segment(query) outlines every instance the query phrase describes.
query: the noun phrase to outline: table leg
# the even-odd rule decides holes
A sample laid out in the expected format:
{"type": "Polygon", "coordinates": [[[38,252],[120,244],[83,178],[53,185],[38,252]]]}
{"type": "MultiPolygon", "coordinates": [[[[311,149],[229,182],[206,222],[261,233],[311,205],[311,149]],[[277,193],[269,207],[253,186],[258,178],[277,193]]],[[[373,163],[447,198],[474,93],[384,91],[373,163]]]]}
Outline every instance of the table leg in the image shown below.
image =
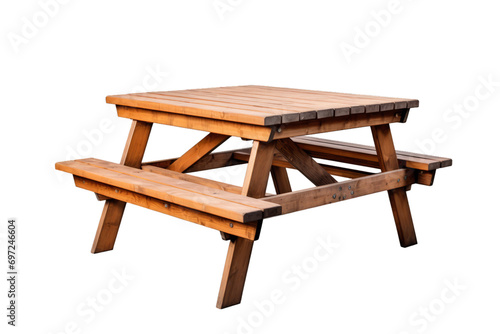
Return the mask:
{"type": "MultiPolygon", "coordinates": [[[[418,243],[416,237],[405,187],[387,191],[388,192],[393,213],[401,246],[406,247],[411,246],[418,243]]],[[[380,165],[382,172],[398,169],[399,165],[391,133],[390,127],[387,123],[383,125],[373,126],[371,128],[380,165]]]]}
{"type": "MultiPolygon", "coordinates": [[[[231,238],[225,265],[217,303],[217,307],[221,309],[227,307],[241,303],[241,299],[253,245],[253,241],[233,236],[231,238]]],[[[275,142],[267,143],[254,141],[246,173],[242,194],[246,196],[257,198],[264,197],[274,154],[275,142]]]]}
{"type": "Polygon", "coordinates": [[[285,167],[273,166],[271,168],[271,174],[275,188],[277,194],[287,193],[292,191],[287,171],[285,167]]]}
{"type": "MultiPolygon", "coordinates": [[[[97,253],[112,250],[114,245],[121,221],[126,204],[125,202],[120,201],[113,199],[107,199],[105,203],[92,248],[91,253],[97,253]]],[[[152,126],[152,123],[133,120],[121,161],[121,164],[132,167],[140,168],[145,150],[152,126]]]]}

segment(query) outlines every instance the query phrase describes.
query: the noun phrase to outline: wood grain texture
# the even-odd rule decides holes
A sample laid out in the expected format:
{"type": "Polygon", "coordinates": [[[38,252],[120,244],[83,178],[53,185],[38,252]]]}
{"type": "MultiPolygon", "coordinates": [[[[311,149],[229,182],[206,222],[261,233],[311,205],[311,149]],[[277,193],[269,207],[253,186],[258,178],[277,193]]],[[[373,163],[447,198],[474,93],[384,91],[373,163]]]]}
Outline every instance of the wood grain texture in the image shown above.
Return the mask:
{"type": "Polygon", "coordinates": [[[410,169],[399,169],[393,171],[376,174],[342,182],[306,189],[295,191],[291,193],[287,193],[274,196],[266,197],[265,200],[282,206],[282,214],[286,214],[327,204],[335,203],[383,191],[399,188],[403,188],[416,182],[415,171],[410,169]]]}
{"type": "Polygon", "coordinates": [[[309,120],[379,112],[397,109],[413,108],[418,106],[418,100],[362,95],[262,86],[237,86],[233,87],[226,87],[160,92],[142,93],[108,96],[106,102],[121,106],[146,109],[181,115],[190,116],[248,124],[268,126],[300,122],[309,120]]]}
{"type": "MultiPolygon", "coordinates": [[[[234,159],[233,154],[237,151],[239,152],[240,150],[230,150],[228,151],[218,152],[206,155],[183,172],[188,173],[201,171],[224,167],[242,164],[244,163],[243,161],[234,159]]],[[[171,159],[167,159],[154,161],[144,162],[141,166],[153,166],[162,168],[167,169],[172,163],[179,158],[173,158],[171,159]]],[[[247,149],[242,150],[250,154],[251,148],[247,149]]]]}
{"type": "Polygon", "coordinates": [[[158,167],[151,165],[143,165],[142,169],[146,171],[155,173],[182,180],[210,187],[232,193],[237,194],[242,194],[242,187],[222,182],[199,177],[184,173],[174,172],[170,170],[163,168],[158,167]]]}
{"type": "MultiPolygon", "coordinates": [[[[357,164],[370,167],[379,167],[378,157],[375,147],[357,144],[343,142],[307,136],[291,138],[295,143],[313,157],[349,163],[357,164]]],[[[397,158],[400,167],[406,167],[425,171],[434,170],[438,168],[446,167],[451,165],[451,159],[402,151],[396,151],[397,158]]]]}
{"type": "MultiPolygon", "coordinates": [[[[172,203],[163,201],[155,198],[143,195],[127,190],[111,186],[107,184],[84,178],[78,176],[74,176],[76,186],[80,188],[99,193],[115,199],[110,200],[120,203],[125,203],[125,202],[143,207],[155,211],[188,221],[220,231],[224,231],[241,238],[252,240],[256,239],[258,222],[250,222],[245,224],[204,212],[195,210],[172,203]]],[[[108,212],[108,215],[117,214],[114,212],[108,212]]],[[[115,237],[117,234],[112,234],[110,238],[115,237]]],[[[124,212],[119,210],[118,215],[124,212]]]]}
{"type": "Polygon", "coordinates": [[[262,201],[231,193],[194,183],[120,165],[96,159],[81,159],[83,160],[61,162],[56,165],[57,169],[82,177],[140,194],[208,213],[244,223],[259,220],[266,216],[278,215],[281,209],[277,206],[273,207],[262,201]]]}
{"type": "MultiPolygon", "coordinates": [[[[253,245],[253,241],[246,240],[238,237],[235,238],[231,236],[223,234],[222,236],[225,240],[230,239],[230,242],[217,303],[217,308],[225,308],[240,303],[241,299],[253,245]]],[[[264,197],[274,154],[275,146],[275,142],[266,143],[254,141],[249,161],[242,191],[242,195],[250,197],[259,198],[264,197]]],[[[257,230],[257,238],[259,234],[262,222],[260,220],[257,230]]]]}
{"type": "Polygon", "coordinates": [[[266,189],[274,154],[275,142],[267,143],[256,141],[254,141],[248,164],[243,186],[242,195],[256,198],[260,198],[265,196],[266,189]]]}
{"type": "Polygon", "coordinates": [[[271,174],[276,192],[277,194],[281,194],[291,192],[292,190],[288,176],[287,170],[283,167],[273,166],[271,168],[271,174]]]}
{"type": "MultiPolygon", "coordinates": [[[[398,189],[390,190],[388,192],[401,246],[406,247],[417,244],[417,240],[414,228],[406,191],[403,187],[398,189]]],[[[398,161],[389,124],[371,127],[377,153],[379,158],[380,167],[383,172],[399,169],[398,161]]]]}
{"type": "Polygon", "coordinates": [[[241,123],[226,120],[216,119],[164,112],[140,108],[135,108],[117,105],[117,110],[118,116],[142,121],[162,124],[210,132],[243,138],[262,141],[270,141],[274,132],[274,128],[272,127],[241,123]]]}
{"type": "MultiPolygon", "coordinates": [[[[106,200],[101,216],[91,250],[93,254],[112,250],[116,240],[126,203],[114,199],[112,200],[106,200]]],[[[121,160],[122,165],[138,168],[141,164],[152,127],[152,123],[148,122],[133,120],[131,126],[124,150],[121,160]]]]}
{"type": "Polygon", "coordinates": [[[289,138],[286,138],[276,141],[276,149],[281,152],[286,160],[291,164],[315,185],[318,186],[337,182],[329,173],[316,162],[305,152],[300,148],[289,138]]]}
{"type": "Polygon", "coordinates": [[[242,295],[248,269],[254,241],[238,237],[231,240],[230,241],[219,293],[216,306],[221,309],[238,304],[241,302],[242,295]]]}
{"type": "Polygon", "coordinates": [[[282,124],[277,131],[273,133],[272,139],[280,139],[306,135],[357,128],[399,122],[401,122],[402,114],[400,110],[394,110],[390,111],[364,114],[356,114],[338,117],[319,119],[286,124],[282,124]]]}
{"type": "Polygon", "coordinates": [[[152,127],[152,123],[148,122],[133,120],[129,134],[121,160],[120,164],[131,167],[140,168],[145,151],[152,127]]]}
{"type": "Polygon", "coordinates": [[[178,172],[183,172],[197,162],[202,158],[214,150],[227,140],[231,136],[212,133],[210,133],[195,145],[179,158],[174,161],[168,168],[169,169],[178,172]]]}

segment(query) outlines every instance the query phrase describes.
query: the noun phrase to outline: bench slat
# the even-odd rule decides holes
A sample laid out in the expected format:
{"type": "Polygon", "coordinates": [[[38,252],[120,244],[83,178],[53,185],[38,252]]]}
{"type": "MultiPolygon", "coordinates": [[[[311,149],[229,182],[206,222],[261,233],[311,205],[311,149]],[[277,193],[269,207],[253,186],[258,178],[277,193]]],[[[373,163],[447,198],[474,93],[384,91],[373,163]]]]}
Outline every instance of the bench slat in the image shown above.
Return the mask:
{"type": "Polygon", "coordinates": [[[56,163],[56,169],[68,172],[86,178],[125,189],[173,203],[241,222],[255,221],[264,218],[263,209],[248,205],[237,202],[238,199],[247,200],[246,197],[195,184],[181,180],[172,179],[161,175],[95,159],[85,159],[81,160],[56,163]],[[228,199],[220,198],[227,195],[228,199]]]}
{"type": "MultiPolygon", "coordinates": [[[[216,181],[210,180],[169,170],[164,170],[160,173],[157,169],[155,172],[148,173],[146,179],[170,186],[193,192],[193,193],[216,198],[257,209],[263,211],[264,218],[279,215],[281,208],[277,205],[270,205],[268,202],[219,189],[209,186],[203,185],[204,182],[211,183],[219,183],[216,181]]],[[[142,177],[144,171],[128,168],[125,166],[92,158],[83,160],[100,167],[113,170],[133,176],[137,176],[142,177]]]]}
{"type": "MultiPolygon", "coordinates": [[[[371,146],[362,145],[306,136],[301,136],[292,138],[300,147],[315,157],[322,158],[322,154],[326,159],[328,155],[337,156],[340,161],[351,163],[364,163],[364,165],[371,167],[378,167],[378,160],[375,148],[371,146]]],[[[429,171],[444,167],[451,166],[452,162],[451,159],[425,155],[421,154],[402,151],[396,151],[397,155],[399,161],[404,163],[406,167],[425,171],[429,171]]]]}

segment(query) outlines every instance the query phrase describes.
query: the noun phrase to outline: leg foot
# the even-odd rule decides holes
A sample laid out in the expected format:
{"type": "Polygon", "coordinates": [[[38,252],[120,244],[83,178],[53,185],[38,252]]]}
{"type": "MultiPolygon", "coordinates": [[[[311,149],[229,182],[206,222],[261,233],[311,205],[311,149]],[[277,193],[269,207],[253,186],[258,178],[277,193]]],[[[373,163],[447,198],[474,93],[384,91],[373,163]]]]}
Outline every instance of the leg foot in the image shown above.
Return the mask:
{"type": "Polygon", "coordinates": [[[242,295],[250,258],[253,245],[253,241],[239,237],[230,241],[229,247],[224,270],[218,298],[216,307],[220,309],[235,305],[240,303],[242,295]]]}
{"type": "Polygon", "coordinates": [[[113,199],[108,199],[105,203],[104,207],[93,244],[91,252],[96,253],[112,250],[116,239],[126,203],[124,202],[113,199]]]}

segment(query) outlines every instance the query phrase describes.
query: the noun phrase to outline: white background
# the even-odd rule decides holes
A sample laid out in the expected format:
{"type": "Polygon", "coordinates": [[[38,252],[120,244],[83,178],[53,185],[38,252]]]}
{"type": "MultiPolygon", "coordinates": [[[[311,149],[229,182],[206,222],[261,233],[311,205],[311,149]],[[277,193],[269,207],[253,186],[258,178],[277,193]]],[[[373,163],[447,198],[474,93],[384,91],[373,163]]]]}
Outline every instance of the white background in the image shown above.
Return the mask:
{"type": "MultiPolygon", "coordinates": [[[[2,53],[0,65],[1,87],[1,267],[5,269],[6,221],[11,216],[19,221],[19,317],[16,329],[6,325],[6,280],[0,283],[1,333],[305,333],[498,333],[500,306],[498,181],[495,163],[498,159],[500,84],[498,35],[500,23],[494,1],[401,1],[395,10],[389,1],[307,1],[221,0],[231,9],[218,14],[213,1],[68,1],[46,15],[38,1],[2,2],[0,12],[2,53]],[[267,220],[254,248],[242,304],[221,311],[215,307],[227,246],[216,231],[131,205],[127,207],[114,251],[93,255],[89,252],[103,204],[96,201],[93,194],[74,187],[71,176],[53,170],[56,161],[89,156],[119,162],[131,121],[117,118],[114,106],[104,104],[106,95],[142,90],[169,90],[234,85],[255,84],[412,98],[420,99],[420,107],[411,112],[407,123],[392,126],[397,148],[454,158],[454,166],[438,171],[434,187],[414,186],[409,196],[419,244],[407,249],[400,248],[387,195],[382,193],[267,220]],[[320,239],[338,242],[338,248],[319,263],[312,257],[320,239]],[[124,271],[132,277],[124,286],[114,281],[113,272],[124,271]],[[311,272],[299,280],[290,271],[292,266],[304,266],[311,272]],[[267,301],[275,289],[283,294],[281,303],[270,307],[267,301]],[[389,10],[393,13],[380,25],[371,13],[389,10]],[[94,297],[106,304],[94,312],[86,303],[94,297]],[[355,46],[357,52],[346,58],[340,46],[355,46]],[[370,36],[363,40],[358,31],[367,29],[370,36]],[[35,21],[38,27],[30,32],[26,25],[35,21]],[[256,304],[267,304],[267,312],[260,311],[256,304]],[[101,130],[103,120],[111,125],[101,130]],[[497,84],[484,86],[485,79],[497,84]],[[92,144],[85,133],[94,135],[92,144]]],[[[202,132],[154,125],[145,160],[178,156],[201,138],[202,132]]],[[[322,135],[328,138],[371,144],[369,129],[322,135]]],[[[214,171],[205,175],[239,184],[244,176],[244,167],[226,172],[214,171]]],[[[309,186],[298,174],[291,172],[293,187],[309,186]]],[[[224,149],[249,144],[234,139],[220,148],[224,149]]]]}

